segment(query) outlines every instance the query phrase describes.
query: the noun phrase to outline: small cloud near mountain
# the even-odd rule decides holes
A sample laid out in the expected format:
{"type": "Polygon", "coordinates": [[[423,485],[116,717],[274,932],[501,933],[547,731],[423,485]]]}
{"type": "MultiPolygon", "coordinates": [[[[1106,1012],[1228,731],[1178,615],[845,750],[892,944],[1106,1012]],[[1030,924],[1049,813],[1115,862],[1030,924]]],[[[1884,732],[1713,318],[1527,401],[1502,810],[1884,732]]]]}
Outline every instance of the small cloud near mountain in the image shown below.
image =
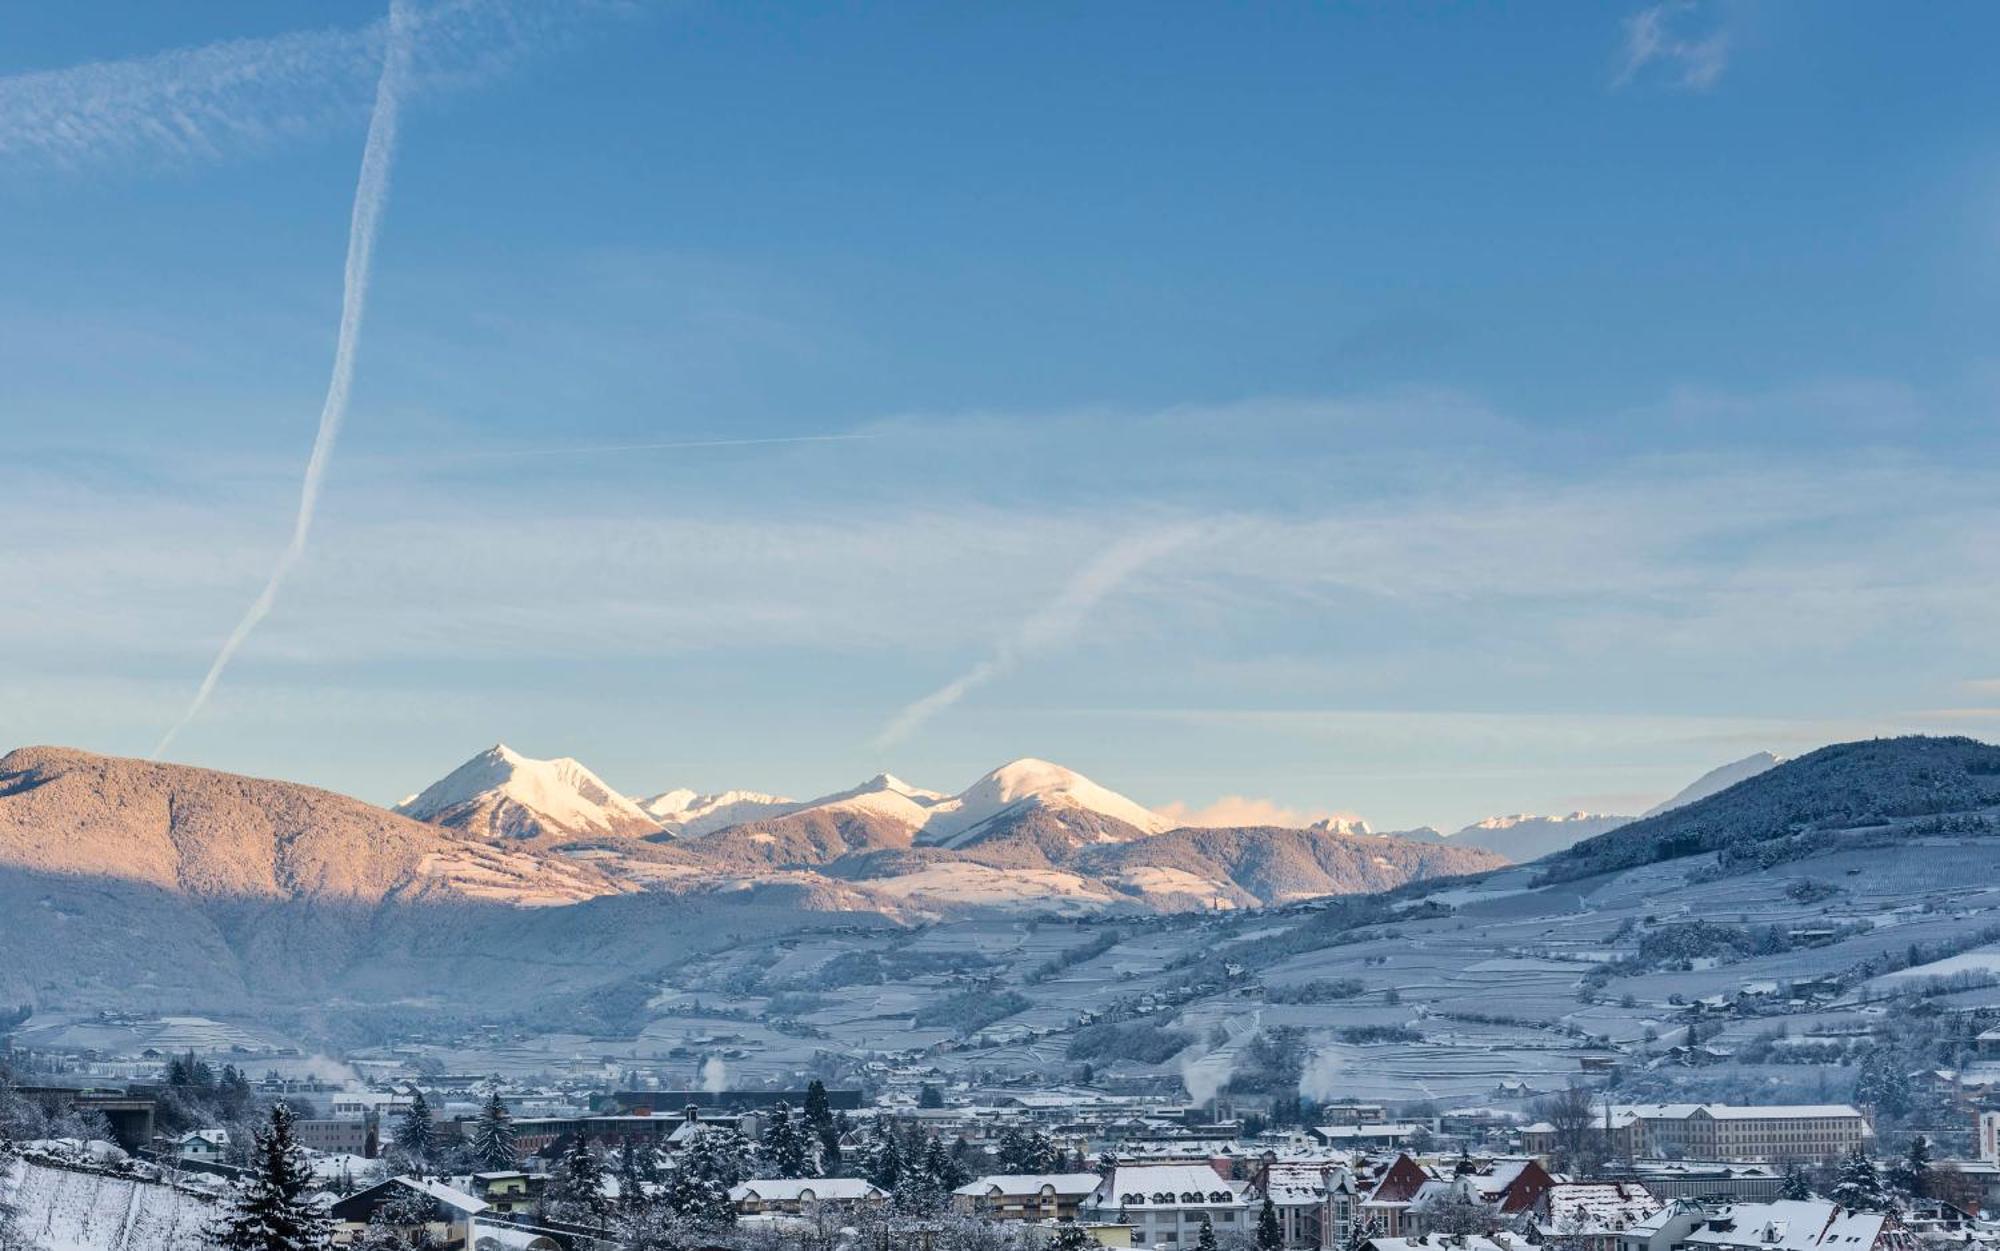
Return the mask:
{"type": "Polygon", "coordinates": [[[1174,801],[1157,808],[1160,815],[1179,827],[1222,828],[1261,826],[1304,828],[1323,825],[1338,832],[1370,833],[1367,822],[1354,813],[1322,809],[1306,810],[1284,805],[1266,798],[1237,795],[1226,795],[1200,809],[1181,801],[1174,801]]]}

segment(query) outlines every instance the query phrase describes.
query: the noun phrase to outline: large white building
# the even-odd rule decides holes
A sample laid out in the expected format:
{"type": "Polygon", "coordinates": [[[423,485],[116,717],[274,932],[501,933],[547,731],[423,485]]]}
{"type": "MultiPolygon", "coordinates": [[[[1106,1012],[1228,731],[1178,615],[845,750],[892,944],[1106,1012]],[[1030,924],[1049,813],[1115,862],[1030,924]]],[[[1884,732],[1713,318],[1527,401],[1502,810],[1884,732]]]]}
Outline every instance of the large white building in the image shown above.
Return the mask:
{"type": "Polygon", "coordinates": [[[1111,1170],[1083,1203],[1080,1215],[1087,1221],[1130,1224],[1135,1245],[1162,1247],[1193,1247],[1205,1219],[1220,1238],[1253,1231],[1258,1207],[1247,1182],[1223,1178],[1216,1170],[1199,1165],[1121,1165],[1111,1170]]]}
{"type": "MultiPolygon", "coordinates": [[[[1735,1105],[1712,1103],[1609,1105],[1601,1109],[1592,1130],[1604,1138],[1608,1155],[1735,1162],[1820,1161],[1843,1157],[1867,1142],[1873,1133],[1862,1113],[1851,1105],[1735,1105]]],[[[1525,1149],[1543,1156],[1559,1149],[1555,1128],[1540,1122],[1522,1131],[1525,1149]]]]}

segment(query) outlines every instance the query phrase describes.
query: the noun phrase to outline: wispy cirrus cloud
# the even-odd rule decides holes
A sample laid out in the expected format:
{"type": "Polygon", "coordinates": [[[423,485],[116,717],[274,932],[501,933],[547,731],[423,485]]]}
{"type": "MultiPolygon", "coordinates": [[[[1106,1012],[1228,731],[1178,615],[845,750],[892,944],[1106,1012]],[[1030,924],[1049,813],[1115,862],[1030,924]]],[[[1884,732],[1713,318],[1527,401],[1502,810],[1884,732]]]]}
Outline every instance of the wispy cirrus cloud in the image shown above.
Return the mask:
{"type": "Polygon", "coordinates": [[[947,683],[902,708],[876,736],[872,743],[879,748],[901,743],[926,722],[962,699],[967,693],[1012,671],[1026,658],[1066,639],[1081,629],[1093,608],[1147,565],[1192,542],[1204,532],[1195,524],[1177,524],[1121,539],[1069,578],[1055,598],[1032,613],[987,656],[947,683]]]}
{"type": "Polygon", "coordinates": [[[1679,88],[1702,92],[1716,86],[1729,65],[1732,44],[1728,32],[1719,26],[1696,36],[1683,31],[1698,7],[1687,0],[1671,0],[1646,7],[1626,20],[1620,65],[1614,77],[1614,86],[1623,87],[1650,73],[1657,73],[1679,88]]]}
{"type": "MultiPolygon", "coordinates": [[[[0,77],[0,166],[80,171],[103,168],[175,166],[213,162],[271,149],[368,114],[389,27],[385,19],[357,27],[288,32],[0,77]]],[[[409,20],[411,88],[418,92],[470,85],[493,77],[605,7],[591,2],[560,6],[549,0],[447,0],[414,11],[409,20]]]]}

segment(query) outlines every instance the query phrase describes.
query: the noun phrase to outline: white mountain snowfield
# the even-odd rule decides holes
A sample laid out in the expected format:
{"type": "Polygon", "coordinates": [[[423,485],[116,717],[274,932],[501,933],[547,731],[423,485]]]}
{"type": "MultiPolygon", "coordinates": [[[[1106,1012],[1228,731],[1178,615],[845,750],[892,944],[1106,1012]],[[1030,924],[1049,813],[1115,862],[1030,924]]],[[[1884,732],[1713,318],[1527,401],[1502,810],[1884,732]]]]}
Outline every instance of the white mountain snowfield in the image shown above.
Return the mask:
{"type": "Polygon", "coordinates": [[[734,790],[704,795],[689,788],[669,789],[641,802],[626,798],[573,758],[534,759],[498,743],[394,808],[401,815],[452,826],[481,825],[486,832],[523,837],[538,833],[567,837],[661,832],[694,839],[735,825],[807,813],[853,813],[892,821],[912,831],[921,845],[960,847],[997,815],[1036,806],[1091,813],[1151,835],[1174,827],[1172,821],[1074,771],[1043,760],[1022,758],[993,770],[956,795],[918,787],[885,772],[848,789],[801,802],[765,792],[734,790]]]}
{"type": "Polygon", "coordinates": [[[1167,818],[1062,766],[1034,758],[1022,758],[990,772],[960,794],[935,806],[924,826],[923,843],[951,848],[962,846],[974,836],[981,826],[1001,814],[1025,806],[1072,809],[1104,816],[1147,834],[1163,833],[1174,825],[1167,818]]]}
{"type": "Polygon", "coordinates": [[[394,809],[401,815],[445,825],[457,824],[452,817],[473,812],[493,813],[499,826],[493,831],[519,837],[528,835],[514,809],[524,810],[543,832],[570,835],[608,835],[631,831],[634,827],[657,828],[657,823],[635,802],[615,791],[579,762],[570,758],[540,760],[526,757],[499,743],[464,764],[394,809]]]}
{"type": "Polygon", "coordinates": [[[800,802],[789,797],[746,790],[731,790],[704,795],[687,788],[678,788],[655,795],[640,802],[641,809],[668,831],[687,837],[696,837],[733,825],[788,814],[800,808],[800,802]]]}

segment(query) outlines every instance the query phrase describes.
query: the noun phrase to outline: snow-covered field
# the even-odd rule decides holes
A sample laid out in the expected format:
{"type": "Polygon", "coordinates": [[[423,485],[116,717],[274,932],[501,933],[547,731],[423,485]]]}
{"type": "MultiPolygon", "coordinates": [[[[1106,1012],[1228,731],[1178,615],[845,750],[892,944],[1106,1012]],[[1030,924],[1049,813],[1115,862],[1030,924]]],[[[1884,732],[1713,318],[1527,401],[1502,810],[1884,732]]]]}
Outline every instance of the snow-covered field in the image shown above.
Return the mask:
{"type": "Polygon", "coordinates": [[[55,1168],[20,1160],[3,1183],[20,1209],[20,1232],[36,1251],[201,1251],[210,1244],[205,1235],[217,1212],[216,1203],[171,1187],[55,1168]]]}

